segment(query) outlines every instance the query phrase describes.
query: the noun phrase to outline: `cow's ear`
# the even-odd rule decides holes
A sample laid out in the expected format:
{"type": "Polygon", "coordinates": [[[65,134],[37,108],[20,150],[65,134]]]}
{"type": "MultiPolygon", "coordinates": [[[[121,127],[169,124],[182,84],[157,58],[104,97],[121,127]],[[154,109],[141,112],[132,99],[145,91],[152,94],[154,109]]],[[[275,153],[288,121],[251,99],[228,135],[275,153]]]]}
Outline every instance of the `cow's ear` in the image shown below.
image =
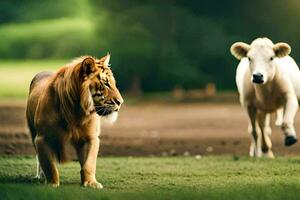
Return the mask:
{"type": "Polygon", "coordinates": [[[250,48],[250,45],[247,44],[242,42],[237,42],[233,44],[230,49],[232,55],[239,60],[247,56],[247,54],[250,48]]]}
{"type": "Polygon", "coordinates": [[[290,44],[289,46],[287,43],[285,43],[279,42],[281,43],[276,43],[273,48],[274,51],[276,56],[280,58],[284,57],[290,54],[291,50],[290,44]]]}

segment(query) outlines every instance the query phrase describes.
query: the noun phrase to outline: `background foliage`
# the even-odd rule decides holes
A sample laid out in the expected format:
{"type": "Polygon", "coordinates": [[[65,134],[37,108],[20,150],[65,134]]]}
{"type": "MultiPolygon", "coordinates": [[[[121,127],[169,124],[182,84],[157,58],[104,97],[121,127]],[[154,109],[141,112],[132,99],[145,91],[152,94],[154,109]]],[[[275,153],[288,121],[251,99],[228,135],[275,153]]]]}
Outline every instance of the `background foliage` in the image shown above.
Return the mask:
{"type": "Polygon", "coordinates": [[[292,56],[299,62],[300,48],[298,40],[300,33],[300,23],[299,16],[300,4],[298,0],[254,0],[250,1],[242,0],[228,0],[224,1],[214,0],[195,1],[173,0],[167,0],[161,1],[153,0],[50,0],[39,1],[35,0],[5,0],[0,2],[0,59],[18,60],[27,59],[58,59],[69,60],[77,56],[89,54],[96,56],[102,56],[109,50],[112,54],[112,66],[122,90],[129,90],[138,84],[144,91],[166,91],[178,86],[190,89],[202,87],[209,82],[217,83],[217,89],[228,90],[235,90],[234,77],[237,61],[230,55],[229,50],[231,44],[236,41],[244,41],[249,43],[257,37],[267,36],[275,42],[286,41],[293,47],[292,56]]]}

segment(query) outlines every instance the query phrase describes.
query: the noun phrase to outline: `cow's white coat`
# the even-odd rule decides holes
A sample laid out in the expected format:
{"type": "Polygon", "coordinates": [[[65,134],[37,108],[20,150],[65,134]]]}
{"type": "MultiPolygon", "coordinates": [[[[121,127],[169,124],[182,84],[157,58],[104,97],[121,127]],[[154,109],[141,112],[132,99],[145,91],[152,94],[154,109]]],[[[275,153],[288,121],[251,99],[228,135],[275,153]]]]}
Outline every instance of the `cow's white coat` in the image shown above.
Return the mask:
{"type": "Polygon", "coordinates": [[[250,156],[256,156],[260,157],[264,152],[267,157],[273,157],[273,153],[271,150],[272,144],[270,138],[271,133],[270,122],[270,113],[277,112],[277,116],[276,125],[281,126],[286,136],[286,141],[291,139],[296,141],[296,133],[294,127],[294,118],[298,108],[298,104],[297,97],[300,98],[300,71],[295,61],[289,55],[291,50],[289,45],[285,43],[279,43],[275,44],[270,40],[266,38],[258,38],[249,45],[245,43],[239,42],[232,45],[231,52],[236,58],[241,60],[236,71],[236,82],[240,97],[240,102],[247,112],[249,116],[249,131],[253,136],[249,152],[250,156]],[[263,76],[262,83],[258,84],[253,82],[253,76],[258,73],[263,76]]]}

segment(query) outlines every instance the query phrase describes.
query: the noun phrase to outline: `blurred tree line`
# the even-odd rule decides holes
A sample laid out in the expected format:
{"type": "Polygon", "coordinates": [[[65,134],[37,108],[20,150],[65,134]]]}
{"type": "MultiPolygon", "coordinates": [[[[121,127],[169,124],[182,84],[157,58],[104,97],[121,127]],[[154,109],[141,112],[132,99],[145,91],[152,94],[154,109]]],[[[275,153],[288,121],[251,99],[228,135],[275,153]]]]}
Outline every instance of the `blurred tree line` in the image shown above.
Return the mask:
{"type": "Polygon", "coordinates": [[[179,0],[166,0],[162,1],[154,0],[46,0],[42,1],[34,0],[5,0],[0,2],[0,58],[5,59],[70,59],[76,56],[88,54],[102,56],[109,50],[112,54],[112,67],[121,89],[126,90],[161,91],[170,90],[177,86],[185,88],[200,88],[209,82],[215,82],[219,90],[235,90],[234,78],[237,62],[230,54],[229,49],[231,44],[236,41],[250,42],[257,37],[267,36],[275,42],[284,41],[289,43],[293,47],[292,56],[299,62],[300,51],[298,38],[300,34],[300,23],[299,16],[300,4],[299,0],[228,0],[224,1],[216,0],[191,1],[179,0]]]}

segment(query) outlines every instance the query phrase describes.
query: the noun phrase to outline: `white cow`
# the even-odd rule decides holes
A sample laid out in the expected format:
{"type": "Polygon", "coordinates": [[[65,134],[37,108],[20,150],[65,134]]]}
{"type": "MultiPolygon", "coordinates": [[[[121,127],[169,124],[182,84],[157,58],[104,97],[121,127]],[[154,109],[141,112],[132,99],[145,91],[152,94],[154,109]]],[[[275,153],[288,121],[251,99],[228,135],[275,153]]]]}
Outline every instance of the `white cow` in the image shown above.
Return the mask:
{"type": "Polygon", "coordinates": [[[249,126],[248,131],[253,135],[249,153],[251,157],[255,156],[260,157],[264,154],[268,157],[273,158],[272,145],[270,137],[271,133],[270,122],[270,114],[277,111],[277,118],[276,125],[280,125],[285,135],[285,145],[290,146],[297,142],[296,133],[294,127],[294,120],[298,107],[298,101],[297,97],[300,97],[300,72],[298,67],[294,60],[289,56],[291,49],[287,43],[279,43],[275,44],[267,38],[259,38],[253,41],[251,45],[241,42],[234,43],[231,47],[231,53],[240,61],[236,73],[236,82],[240,96],[240,102],[247,112],[249,116],[249,126]]]}

